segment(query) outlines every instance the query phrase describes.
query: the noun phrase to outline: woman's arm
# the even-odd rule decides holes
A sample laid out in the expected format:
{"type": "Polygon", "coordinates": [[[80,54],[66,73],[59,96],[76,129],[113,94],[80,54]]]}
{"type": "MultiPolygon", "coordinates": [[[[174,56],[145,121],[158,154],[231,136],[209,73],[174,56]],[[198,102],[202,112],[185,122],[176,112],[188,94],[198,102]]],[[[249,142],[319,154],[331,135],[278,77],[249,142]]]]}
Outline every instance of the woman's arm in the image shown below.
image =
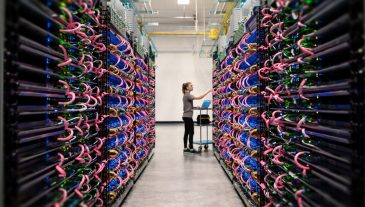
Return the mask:
{"type": "Polygon", "coordinates": [[[198,96],[193,96],[194,101],[195,100],[199,100],[202,99],[212,91],[212,89],[208,90],[207,92],[202,95],[198,96]]]}

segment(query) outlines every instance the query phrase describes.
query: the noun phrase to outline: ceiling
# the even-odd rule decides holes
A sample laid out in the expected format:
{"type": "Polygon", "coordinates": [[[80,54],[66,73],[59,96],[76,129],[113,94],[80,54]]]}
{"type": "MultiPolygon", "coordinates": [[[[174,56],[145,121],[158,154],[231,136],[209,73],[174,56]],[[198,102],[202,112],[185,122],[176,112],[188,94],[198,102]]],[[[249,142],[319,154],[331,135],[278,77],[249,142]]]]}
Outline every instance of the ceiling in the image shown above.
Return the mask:
{"type": "Polygon", "coordinates": [[[217,13],[224,7],[224,3],[220,3],[216,0],[190,0],[190,4],[186,5],[178,5],[177,0],[134,0],[134,2],[141,15],[142,16],[146,31],[150,32],[159,31],[196,31],[197,28],[199,32],[200,31],[204,31],[204,24],[207,30],[210,26],[209,22],[216,22],[218,23],[221,17],[219,14],[213,14],[217,7],[217,13]],[[197,16],[198,28],[195,27],[195,23],[196,10],[197,12],[197,16]],[[149,23],[155,23],[158,22],[158,26],[150,26],[149,23]],[[205,24],[203,23],[205,18],[205,24]]]}
{"type": "Polygon", "coordinates": [[[134,0],[134,6],[139,12],[141,16],[145,31],[151,34],[151,37],[155,44],[158,52],[187,52],[200,53],[201,56],[209,56],[215,42],[207,37],[207,35],[201,35],[205,31],[207,32],[212,28],[216,28],[220,27],[220,23],[224,13],[226,3],[215,0],[190,0],[189,5],[178,5],[178,0],[134,0]],[[169,32],[173,34],[177,34],[185,32],[191,32],[189,33],[199,32],[200,35],[171,35],[167,36],[163,35],[152,35],[151,32],[169,32]]]}

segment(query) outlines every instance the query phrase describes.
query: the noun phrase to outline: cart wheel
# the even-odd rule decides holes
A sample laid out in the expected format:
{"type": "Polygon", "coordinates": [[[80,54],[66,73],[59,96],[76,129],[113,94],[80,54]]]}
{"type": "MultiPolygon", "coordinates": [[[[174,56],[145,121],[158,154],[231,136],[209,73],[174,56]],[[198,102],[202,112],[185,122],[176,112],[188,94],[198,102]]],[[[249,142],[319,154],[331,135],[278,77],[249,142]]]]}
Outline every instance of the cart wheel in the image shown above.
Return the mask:
{"type": "Polygon", "coordinates": [[[199,146],[198,149],[200,151],[202,151],[202,146],[199,146]]]}
{"type": "Polygon", "coordinates": [[[208,145],[204,145],[204,149],[206,150],[210,147],[208,145]]]}

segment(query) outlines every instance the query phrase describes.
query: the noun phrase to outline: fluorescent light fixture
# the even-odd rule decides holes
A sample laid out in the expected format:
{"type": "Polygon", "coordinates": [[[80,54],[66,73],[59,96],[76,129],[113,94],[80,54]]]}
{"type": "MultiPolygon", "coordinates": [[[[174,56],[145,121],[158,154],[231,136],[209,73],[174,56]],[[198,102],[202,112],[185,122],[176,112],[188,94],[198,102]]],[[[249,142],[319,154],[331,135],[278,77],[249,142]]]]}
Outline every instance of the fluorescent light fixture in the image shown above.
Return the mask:
{"type": "Polygon", "coordinates": [[[186,5],[190,4],[190,0],[178,0],[178,5],[186,5]]]}
{"type": "Polygon", "coordinates": [[[189,16],[178,16],[173,18],[180,19],[192,19],[195,17],[189,16]]]}
{"type": "Polygon", "coordinates": [[[213,26],[217,26],[221,24],[217,22],[211,22],[213,23],[209,23],[209,25],[213,26]]]}
{"type": "Polygon", "coordinates": [[[148,21],[147,26],[159,26],[159,22],[149,22],[148,21]]]}

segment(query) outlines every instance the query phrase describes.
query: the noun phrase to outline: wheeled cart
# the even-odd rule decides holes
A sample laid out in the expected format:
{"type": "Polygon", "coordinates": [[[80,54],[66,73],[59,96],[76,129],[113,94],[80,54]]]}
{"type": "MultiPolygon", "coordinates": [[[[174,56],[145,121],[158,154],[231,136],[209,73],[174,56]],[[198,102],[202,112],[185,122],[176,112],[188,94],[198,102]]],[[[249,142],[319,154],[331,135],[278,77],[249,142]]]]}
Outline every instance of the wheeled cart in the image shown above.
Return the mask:
{"type": "MultiPolygon", "coordinates": [[[[198,150],[198,152],[201,152],[203,147],[207,150],[209,148],[209,144],[211,144],[213,143],[211,139],[207,138],[209,137],[209,127],[212,126],[212,123],[207,124],[197,123],[196,122],[195,126],[199,126],[199,141],[193,141],[193,144],[199,145],[198,150]],[[202,134],[204,133],[202,131],[203,129],[204,126],[206,129],[206,139],[203,140],[202,134]]],[[[212,110],[212,108],[194,107],[193,110],[195,110],[199,111],[199,113],[201,116],[203,111],[207,113],[205,114],[208,114],[209,110],[212,110]]]]}

